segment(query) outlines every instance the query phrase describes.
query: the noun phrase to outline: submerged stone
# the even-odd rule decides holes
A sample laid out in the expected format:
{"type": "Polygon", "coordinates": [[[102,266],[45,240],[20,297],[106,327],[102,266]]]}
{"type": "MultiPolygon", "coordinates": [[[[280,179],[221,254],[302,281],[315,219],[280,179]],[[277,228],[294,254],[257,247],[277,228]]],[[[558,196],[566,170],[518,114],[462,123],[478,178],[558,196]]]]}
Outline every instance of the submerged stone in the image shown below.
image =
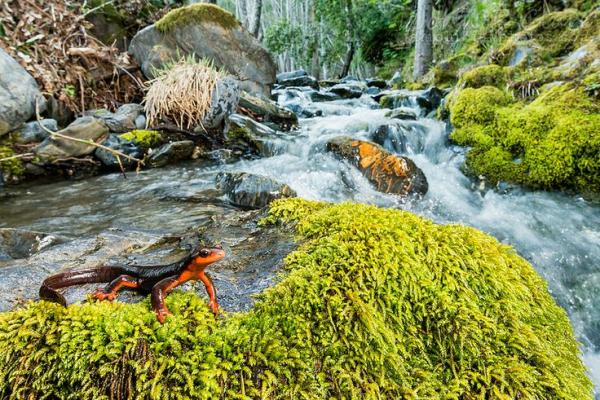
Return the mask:
{"type": "Polygon", "coordinates": [[[240,172],[235,173],[223,172],[218,174],[216,178],[217,188],[223,191],[228,197],[233,204],[240,207],[260,209],[266,206],[271,202],[276,199],[287,197],[295,197],[297,193],[287,185],[270,178],[259,175],[240,172]]]}
{"type": "Polygon", "coordinates": [[[185,140],[183,141],[171,142],[160,147],[151,154],[148,161],[148,165],[155,168],[160,167],[188,159],[190,159],[193,153],[195,146],[194,142],[190,140],[185,140]]]}

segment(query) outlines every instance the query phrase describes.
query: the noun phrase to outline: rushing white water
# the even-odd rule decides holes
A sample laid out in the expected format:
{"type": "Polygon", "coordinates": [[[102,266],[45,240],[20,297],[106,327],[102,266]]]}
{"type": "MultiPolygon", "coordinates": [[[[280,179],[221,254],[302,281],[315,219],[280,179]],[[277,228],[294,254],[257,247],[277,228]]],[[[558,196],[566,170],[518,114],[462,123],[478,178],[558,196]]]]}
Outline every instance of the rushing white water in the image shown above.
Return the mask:
{"type": "MultiPolygon", "coordinates": [[[[201,223],[212,216],[227,211],[227,205],[219,198],[210,197],[216,173],[223,170],[242,171],[265,175],[290,185],[301,197],[336,202],[348,200],[404,209],[423,215],[441,223],[457,222],[476,227],[515,247],[520,254],[531,262],[547,281],[554,297],[568,312],[584,353],[584,360],[596,385],[600,387],[600,287],[600,206],[576,196],[510,187],[502,192],[482,189],[480,183],[466,177],[460,170],[464,160],[464,149],[451,145],[444,122],[424,117],[415,102],[408,102],[421,117],[416,121],[389,120],[373,100],[365,96],[360,99],[311,104],[312,109],[320,109],[324,116],[302,120],[300,131],[275,138],[270,144],[273,156],[225,165],[187,164],[165,169],[145,171],[126,180],[116,174],[74,183],[63,183],[18,189],[16,197],[0,201],[0,227],[20,227],[73,235],[92,233],[107,227],[126,226],[149,229],[176,230],[185,226],[201,223]],[[429,191],[423,199],[406,201],[376,191],[356,169],[327,153],[324,146],[328,139],[341,135],[372,139],[379,126],[393,124],[382,142],[389,150],[409,155],[424,172],[429,182],[429,191]]],[[[305,105],[309,100],[303,96],[295,101],[305,105]]]]}

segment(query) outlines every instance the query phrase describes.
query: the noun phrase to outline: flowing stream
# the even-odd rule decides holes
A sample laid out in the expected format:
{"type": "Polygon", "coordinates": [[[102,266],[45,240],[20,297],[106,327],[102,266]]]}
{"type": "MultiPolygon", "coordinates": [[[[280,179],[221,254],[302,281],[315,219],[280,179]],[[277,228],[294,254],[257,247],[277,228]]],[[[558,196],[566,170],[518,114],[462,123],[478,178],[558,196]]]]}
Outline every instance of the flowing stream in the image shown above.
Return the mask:
{"type": "MultiPolygon", "coordinates": [[[[118,173],[80,181],[8,189],[9,196],[0,200],[0,227],[22,228],[71,236],[88,236],[110,227],[143,229],[167,233],[179,232],[187,227],[200,225],[229,211],[232,207],[215,190],[214,178],[219,171],[243,171],[268,176],[290,185],[301,197],[334,202],[349,200],[408,210],[442,223],[457,222],[476,227],[515,247],[522,256],[529,260],[548,282],[551,293],[569,315],[584,353],[584,358],[596,387],[600,387],[600,249],[600,206],[577,196],[526,190],[505,185],[502,191],[485,189],[483,184],[466,177],[461,171],[465,150],[448,142],[447,126],[442,122],[426,117],[413,100],[406,103],[420,115],[417,121],[390,120],[370,97],[364,95],[361,99],[314,103],[311,107],[322,111],[323,116],[301,120],[299,131],[278,137],[269,143],[270,156],[254,160],[243,160],[228,165],[197,161],[162,169],[145,170],[137,175],[131,172],[125,180],[118,173]],[[387,149],[411,157],[427,176],[430,189],[424,199],[403,201],[396,197],[377,192],[356,169],[325,152],[325,141],[342,134],[372,140],[377,128],[386,124],[391,125],[383,142],[387,149]]],[[[304,106],[310,100],[300,99],[304,106]]]]}

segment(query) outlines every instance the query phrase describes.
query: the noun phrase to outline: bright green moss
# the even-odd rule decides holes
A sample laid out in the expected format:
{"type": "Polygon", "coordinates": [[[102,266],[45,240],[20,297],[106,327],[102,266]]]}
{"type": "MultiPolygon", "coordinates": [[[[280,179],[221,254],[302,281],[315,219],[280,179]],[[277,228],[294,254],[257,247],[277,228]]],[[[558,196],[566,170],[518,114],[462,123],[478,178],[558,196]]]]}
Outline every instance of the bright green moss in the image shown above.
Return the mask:
{"type": "Polygon", "coordinates": [[[485,86],[493,86],[502,89],[506,86],[507,78],[507,69],[503,67],[493,64],[490,65],[480,66],[464,73],[461,78],[461,82],[465,87],[478,88],[485,86]]]}
{"type": "Polygon", "coordinates": [[[478,124],[485,125],[493,123],[495,116],[495,111],[497,107],[505,105],[509,102],[509,98],[507,94],[498,88],[490,86],[485,86],[477,89],[469,88],[460,91],[453,97],[449,107],[451,114],[451,123],[457,128],[473,124],[478,124]]]}
{"type": "Polygon", "coordinates": [[[119,136],[123,139],[134,142],[136,144],[144,148],[150,148],[155,146],[161,143],[162,139],[162,135],[159,131],[145,130],[134,130],[121,135],[119,136]]]}
{"type": "Polygon", "coordinates": [[[544,92],[530,104],[492,105],[484,108],[485,114],[471,110],[482,108],[481,101],[465,90],[459,93],[451,109],[451,118],[457,128],[450,137],[459,144],[473,147],[467,157],[467,168],[477,175],[483,174],[494,182],[501,180],[519,183],[536,188],[551,189],[573,189],[586,193],[600,193],[600,106],[581,88],[571,84],[555,86],[544,92]]]}
{"type": "Polygon", "coordinates": [[[232,14],[217,6],[212,4],[208,4],[198,3],[172,10],[154,24],[158,30],[164,33],[169,31],[177,27],[202,22],[211,22],[217,24],[226,29],[232,29],[238,27],[239,23],[232,14]]]}
{"type": "Polygon", "coordinates": [[[600,36],[600,9],[596,9],[591,12],[587,16],[581,26],[577,34],[576,42],[576,46],[582,46],[595,37],[600,36]]]}
{"type": "Polygon", "coordinates": [[[204,300],[190,293],[175,293],[166,300],[174,314],[163,327],[157,323],[147,301],[137,304],[97,302],[65,308],[45,302],[31,303],[24,308],[0,315],[0,398],[143,398],[312,399],[335,398],[358,399],[592,399],[591,387],[565,312],[551,299],[544,282],[531,266],[511,249],[482,232],[459,225],[438,225],[407,212],[350,203],[330,205],[295,198],[274,202],[265,223],[294,223],[301,246],[286,258],[286,273],[277,285],[262,292],[253,311],[213,319],[204,300]]]}
{"type": "MultiPolygon", "coordinates": [[[[18,158],[13,158],[13,159],[2,161],[0,161],[0,169],[5,176],[6,177],[17,177],[21,176],[25,172],[22,160],[18,158]]],[[[16,154],[11,147],[4,145],[0,145],[0,159],[12,157],[16,154]]]]}

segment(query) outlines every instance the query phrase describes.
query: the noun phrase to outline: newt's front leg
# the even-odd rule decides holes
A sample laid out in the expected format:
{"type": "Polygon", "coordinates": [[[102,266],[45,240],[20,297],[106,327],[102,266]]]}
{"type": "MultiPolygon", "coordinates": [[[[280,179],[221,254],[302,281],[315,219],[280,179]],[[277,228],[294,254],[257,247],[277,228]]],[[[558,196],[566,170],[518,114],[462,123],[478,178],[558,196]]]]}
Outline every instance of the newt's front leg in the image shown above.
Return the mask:
{"type": "Polygon", "coordinates": [[[208,275],[207,276],[203,270],[197,274],[197,278],[202,281],[206,289],[207,293],[209,297],[209,306],[216,317],[219,311],[219,307],[216,296],[216,291],[211,279],[208,275]]]}
{"type": "Polygon", "coordinates": [[[121,275],[108,284],[104,289],[97,289],[93,295],[93,297],[99,300],[107,300],[112,301],[116,298],[119,291],[124,288],[129,288],[134,289],[138,288],[142,284],[142,280],[129,275],[121,275]]]}
{"type": "Polygon", "coordinates": [[[166,295],[176,287],[190,280],[192,277],[188,271],[185,271],[178,276],[169,277],[162,280],[155,284],[156,285],[152,288],[151,297],[151,303],[159,321],[162,325],[165,321],[167,316],[172,315],[165,304],[166,295]]]}

